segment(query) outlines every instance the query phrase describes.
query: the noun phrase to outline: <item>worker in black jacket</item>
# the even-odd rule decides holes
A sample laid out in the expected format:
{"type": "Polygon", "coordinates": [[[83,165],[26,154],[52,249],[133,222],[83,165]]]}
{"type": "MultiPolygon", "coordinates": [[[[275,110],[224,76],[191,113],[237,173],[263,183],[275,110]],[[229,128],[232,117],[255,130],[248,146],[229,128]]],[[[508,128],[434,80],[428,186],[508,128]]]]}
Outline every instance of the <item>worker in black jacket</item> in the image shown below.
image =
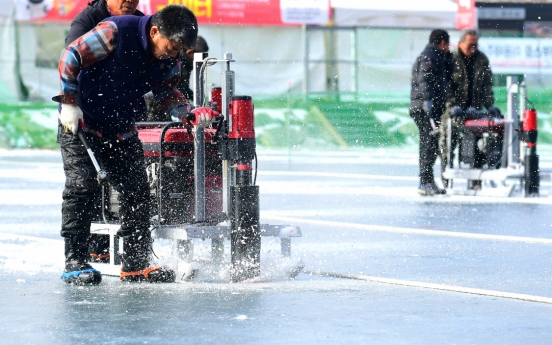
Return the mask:
{"type": "MultiPolygon", "coordinates": [[[[127,15],[133,15],[142,17],[145,15],[136,9],[140,0],[94,0],[84,9],[77,15],[71,23],[70,29],[65,40],[65,45],[67,46],[77,39],[91,30],[99,23],[106,18],[114,16],[127,15]]],[[[90,241],[90,254],[92,262],[109,262],[109,237],[106,235],[96,235],[94,239],[90,241]]],[[[60,136],[62,136],[61,130],[62,126],[60,124],[58,132],[58,141],[62,147],[65,145],[64,141],[59,141],[60,136]]]]}
{"type": "Polygon", "coordinates": [[[140,0],[95,0],[90,2],[86,8],[77,15],[71,23],[70,29],[65,40],[65,45],[67,46],[75,40],[95,27],[100,22],[104,19],[112,16],[129,15],[144,16],[144,14],[136,9],[140,0]]]}
{"type": "Polygon", "coordinates": [[[445,190],[437,187],[434,181],[433,169],[438,153],[438,129],[442,115],[445,109],[447,77],[447,59],[449,51],[449,34],[444,30],[433,30],[430,35],[429,43],[424,50],[416,60],[413,66],[411,80],[411,93],[410,114],[419,129],[420,140],[419,155],[420,179],[419,194],[424,195],[446,194],[445,190]]]}

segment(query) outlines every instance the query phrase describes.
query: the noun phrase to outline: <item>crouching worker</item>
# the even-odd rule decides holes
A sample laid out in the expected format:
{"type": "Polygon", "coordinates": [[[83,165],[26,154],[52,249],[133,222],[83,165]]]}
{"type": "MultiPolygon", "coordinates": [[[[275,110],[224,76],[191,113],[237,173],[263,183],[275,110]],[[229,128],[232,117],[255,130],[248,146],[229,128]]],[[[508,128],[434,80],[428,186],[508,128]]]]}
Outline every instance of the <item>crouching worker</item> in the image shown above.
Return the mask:
{"type": "Polygon", "coordinates": [[[199,108],[193,111],[180,92],[176,89],[180,74],[179,52],[194,46],[198,31],[197,20],[191,11],[181,5],[169,5],[152,16],[120,16],[107,18],[90,31],[66,47],[62,52],[59,64],[61,91],[58,98],[61,102],[60,122],[64,129],[59,137],[66,179],[63,195],[61,236],[65,239],[65,269],[61,278],[66,282],[77,284],[98,284],[101,280],[101,273],[88,264],[88,246],[94,201],[100,191],[96,178],[97,174],[85,148],[77,136],[80,127],[86,129],[83,133],[103,168],[107,171],[110,183],[119,194],[120,211],[119,215],[120,225],[119,236],[123,237],[122,268],[120,278],[124,281],[173,282],[176,274],[170,268],[150,266],[152,240],[149,221],[150,215],[149,194],[143,149],[135,127],[135,115],[145,113],[145,105],[142,96],[150,90],[167,113],[184,118],[190,110],[203,120],[195,125],[206,126],[210,124],[214,115],[205,108],[199,108]]]}

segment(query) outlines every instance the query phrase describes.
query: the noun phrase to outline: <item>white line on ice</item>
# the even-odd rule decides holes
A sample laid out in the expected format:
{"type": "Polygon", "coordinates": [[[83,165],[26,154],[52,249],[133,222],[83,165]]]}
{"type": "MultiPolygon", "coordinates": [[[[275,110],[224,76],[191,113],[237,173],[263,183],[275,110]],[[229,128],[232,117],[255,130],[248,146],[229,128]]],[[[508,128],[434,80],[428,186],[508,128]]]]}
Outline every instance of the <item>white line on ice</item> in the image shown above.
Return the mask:
{"type": "Polygon", "coordinates": [[[400,198],[404,200],[424,202],[447,203],[459,203],[482,204],[494,203],[509,204],[535,204],[552,205],[552,198],[547,195],[535,198],[513,197],[468,196],[450,195],[446,195],[434,197],[424,197],[419,195],[415,186],[408,187],[362,186],[356,186],[346,187],[337,185],[325,184],[309,181],[305,182],[297,181],[287,181],[284,183],[276,181],[265,181],[260,184],[261,188],[261,194],[286,195],[344,195],[359,196],[363,195],[380,196],[388,198],[400,198]]]}
{"type": "MultiPolygon", "coordinates": [[[[292,165],[297,164],[316,166],[322,164],[336,165],[351,164],[367,165],[380,164],[389,164],[397,166],[418,166],[418,154],[415,147],[410,146],[408,147],[398,147],[392,150],[387,149],[383,150],[363,149],[359,150],[352,149],[332,151],[307,150],[299,152],[293,151],[291,155],[285,149],[277,150],[266,150],[259,147],[258,156],[260,163],[265,162],[279,162],[292,165]]],[[[539,153],[540,159],[539,164],[540,168],[552,168],[552,160],[550,160],[550,150],[542,150],[542,144],[539,153]]]]}
{"type": "Polygon", "coordinates": [[[317,225],[335,227],[346,227],[360,230],[377,231],[418,235],[438,236],[488,240],[503,241],[529,243],[552,244],[552,239],[500,235],[484,234],[460,232],[411,228],[397,227],[351,223],[330,221],[309,219],[288,217],[283,217],[264,212],[262,216],[266,219],[270,219],[288,222],[300,223],[317,225]]]}
{"type": "Polygon", "coordinates": [[[30,180],[44,182],[58,182],[62,183],[65,181],[65,177],[62,168],[54,170],[48,168],[40,167],[37,169],[31,169],[28,167],[22,168],[18,168],[12,169],[0,169],[0,178],[6,179],[8,178],[13,179],[19,182],[23,182],[20,180],[30,180]]]}
{"type": "MultiPolygon", "coordinates": [[[[415,176],[401,176],[383,175],[361,174],[336,173],[326,172],[300,171],[260,171],[257,173],[261,176],[303,176],[328,177],[346,179],[355,179],[378,180],[410,181],[419,181],[419,177],[415,176]]],[[[552,182],[545,182],[541,181],[540,184],[544,186],[552,186],[552,182]]]]}
{"type": "Polygon", "coordinates": [[[395,279],[361,275],[356,275],[333,272],[311,271],[306,270],[302,273],[313,275],[318,275],[339,278],[351,279],[367,281],[378,283],[397,285],[446,291],[486,296],[520,300],[525,301],[552,304],[552,298],[532,295],[513,293],[491,290],[446,285],[412,281],[401,280],[395,279]]]}
{"type": "Polygon", "coordinates": [[[46,167],[50,168],[51,167],[58,168],[62,167],[62,163],[60,162],[40,162],[24,161],[2,160],[0,158],[0,164],[4,165],[23,166],[35,166],[46,167]]]}
{"type": "Polygon", "coordinates": [[[304,172],[282,171],[259,171],[258,174],[262,176],[262,175],[271,176],[305,176],[328,177],[354,179],[382,180],[388,180],[411,181],[418,181],[420,177],[410,176],[391,176],[379,175],[357,174],[334,173],[324,172],[304,172]]]}
{"type": "Polygon", "coordinates": [[[6,233],[0,233],[0,240],[14,240],[29,241],[33,242],[52,243],[59,243],[63,240],[59,239],[53,239],[30,236],[21,235],[6,233]]]}
{"type": "Polygon", "coordinates": [[[62,201],[62,189],[57,190],[49,189],[30,189],[26,190],[20,189],[1,189],[2,200],[1,198],[0,205],[61,205],[62,201]]]}

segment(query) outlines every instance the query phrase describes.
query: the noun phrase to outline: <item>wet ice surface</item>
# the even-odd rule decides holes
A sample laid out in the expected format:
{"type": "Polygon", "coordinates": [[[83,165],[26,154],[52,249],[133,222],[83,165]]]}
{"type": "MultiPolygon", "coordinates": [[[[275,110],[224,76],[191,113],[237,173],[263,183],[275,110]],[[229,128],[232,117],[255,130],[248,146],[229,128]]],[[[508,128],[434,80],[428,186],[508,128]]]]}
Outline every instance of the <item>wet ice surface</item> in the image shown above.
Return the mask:
{"type": "MultiPolygon", "coordinates": [[[[225,343],[229,344],[332,343],[425,344],[429,343],[484,344],[548,344],[552,330],[552,305],[360,281],[320,277],[301,274],[294,280],[285,279],[279,270],[278,240],[263,239],[263,279],[256,283],[230,284],[225,282],[224,270],[218,280],[206,274],[195,283],[162,285],[122,284],[116,278],[106,277],[100,286],[83,288],[64,285],[59,279],[63,266],[62,242],[59,237],[60,203],[64,179],[58,153],[34,151],[0,151],[0,299],[2,344],[95,343],[129,344],[148,343],[225,343]]],[[[325,223],[313,224],[312,220],[434,230],[552,239],[551,198],[542,196],[534,203],[526,203],[521,199],[458,197],[422,198],[416,194],[417,159],[414,150],[383,153],[366,151],[319,154],[294,153],[290,159],[282,152],[262,151],[259,155],[259,183],[261,190],[261,215],[264,223],[289,224],[279,218],[296,218],[304,237],[291,240],[293,258],[304,262],[308,271],[320,270],[552,297],[552,244],[410,234],[353,228],[325,223]]],[[[167,240],[154,243],[161,262],[170,262],[167,240]]],[[[209,258],[208,242],[196,241],[197,257],[209,258]]],[[[542,167],[552,162],[547,157],[541,156],[542,167]]],[[[544,180],[543,191],[549,191],[550,184],[544,180]]]]}
{"type": "Polygon", "coordinates": [[[389,344],[465,343],[494,344],[545,344],[550,339],[551,307],[547,305],[360,282],[302,276],[294,281],[258,284],[174,284],[168,285],[122,284],[114,278],[108,278],[98,287],[78,288],[61,284],[55,274],[41,274],[34,276],[3,274],[0,280],[3,314],[1,327],[4,341],[9,344],[33,343],[38,344],[64,343],[141,344],[199,343],[212,344],[288,344],[331,344],[360,343],[389,344]],[[15,277],[26,281],[17,283],[15,277]]]}

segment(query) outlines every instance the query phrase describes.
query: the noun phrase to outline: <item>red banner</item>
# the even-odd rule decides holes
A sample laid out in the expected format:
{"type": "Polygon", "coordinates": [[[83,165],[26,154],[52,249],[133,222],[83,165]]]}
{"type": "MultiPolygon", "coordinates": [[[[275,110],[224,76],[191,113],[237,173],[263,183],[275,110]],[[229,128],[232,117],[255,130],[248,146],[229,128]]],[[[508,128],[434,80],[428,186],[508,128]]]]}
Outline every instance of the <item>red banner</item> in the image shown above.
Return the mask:
{"type": "MultiPolygon", "coordinates": [[[[192,10],[196,16],[199,24],[208,25],[232,25],[267,26],[297,25],[303,22],[311,24],[326,24],[329,20],[330,5],[328,0],[202,0],[140,0],[138,9],[147,15],[155,13],[167,5],[176,4],[186,6],[192,10]]],[[[49,6],[44,5],[31,13],[28,7],[22,8],[18,16],[18,20],[47,21],[72,21],[75,16],[86,7],[89,0],[53,0],[49,6]]]]}
{"type": "Polygon", "coordinates": [[[476,8],[475,4],[475,0],[456,0],[457,5],[456,22],[456,29],[460,30],[476,28],[477,24],[476,8]]]}
{"type": "MultiPolygon", "coordinates": [[[[151,13],[155,13],[167,5],[174,4],[178,4],[185,5],[193,11],[197,18],[199,24],[224,25],[284,25],[281,20],[280,15],[280,11],[279,0],[150,0],[151,13]]],[[[142,6],[147,8],[145,2],[142,6]]]]}

